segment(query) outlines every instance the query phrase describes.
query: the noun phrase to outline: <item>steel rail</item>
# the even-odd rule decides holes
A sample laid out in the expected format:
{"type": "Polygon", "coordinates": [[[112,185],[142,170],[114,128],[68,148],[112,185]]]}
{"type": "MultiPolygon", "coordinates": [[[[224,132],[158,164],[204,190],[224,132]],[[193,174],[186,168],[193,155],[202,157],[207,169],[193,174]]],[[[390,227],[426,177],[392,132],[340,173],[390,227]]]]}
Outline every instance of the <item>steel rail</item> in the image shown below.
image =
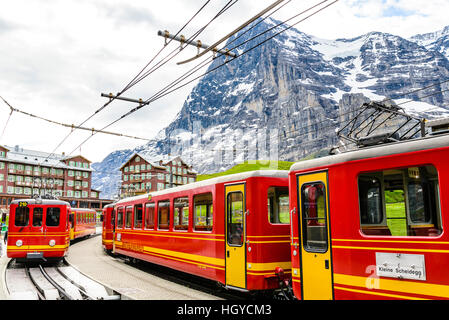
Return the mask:
{"type": "Polygon", "coordinates": [[[44,293],[44,291],[41,287],[35,280],[31,274],[28,267],[26,265],[25,270],[26,276],[30,279],[34,286],[36,287],[38,296],[40,300],[46,300],[44,293]]]}
{"type": "Polygon", "coordinates": [[[44,277],[61,293],[67,300],[76,300],[71,296],[55,281],[50,277],[44,269],[41,264],[39,264],[39,268],[44,277]]]}

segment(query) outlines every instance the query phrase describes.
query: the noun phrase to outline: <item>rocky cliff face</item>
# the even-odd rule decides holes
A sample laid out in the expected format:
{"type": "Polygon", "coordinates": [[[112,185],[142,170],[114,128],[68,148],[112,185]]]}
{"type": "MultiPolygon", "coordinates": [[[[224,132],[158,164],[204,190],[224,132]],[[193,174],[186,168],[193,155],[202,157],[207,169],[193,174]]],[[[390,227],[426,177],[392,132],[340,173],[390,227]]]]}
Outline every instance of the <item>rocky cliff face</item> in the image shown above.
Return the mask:
{"type": "MultiPolygon", "coordinates": [[[[236,50],[241,56],[202,78],[187,98],[175,120],[152,141],[137,150],[155,158],[164,155],[180,155],[200,173],[219,171],[245,160],[266,159],[295,161],[310,154],[330,147],[337,142],[335,132],[365,101],[393,98],[400,102],[408,102],[400,106],[408,112],[423,117],[431,118],[449,115],[449,93],[445,92],[430,96],[429,95],[449,88],[448,83],[408,95],[404,93],[449,79],[449,62],[447,52],[447,34],[444,30],[431,36],[422,35],[406,39],[389,34],[374,32],[352,39],[323,40],[305,34],[293,28],[250,51],[258,43],[280,29],[278,28],[254,40],[248,42],[236,50]],[[409,99],[420,102],[409,103],[409,99]]],[[[117,175],[113,175],[133,150],[112,153],[101,163],[95,165],[94,187],[103,191],[102,197],[112,195],[105,189],[117,182],[117,175]]],[[[273,20],[266,20],[234,41],[234,45],[242,43],[278,23],[273,20]]],[[[217,58],[209,68],[214,68],[224,63],[224,58],[217,58]]]]}

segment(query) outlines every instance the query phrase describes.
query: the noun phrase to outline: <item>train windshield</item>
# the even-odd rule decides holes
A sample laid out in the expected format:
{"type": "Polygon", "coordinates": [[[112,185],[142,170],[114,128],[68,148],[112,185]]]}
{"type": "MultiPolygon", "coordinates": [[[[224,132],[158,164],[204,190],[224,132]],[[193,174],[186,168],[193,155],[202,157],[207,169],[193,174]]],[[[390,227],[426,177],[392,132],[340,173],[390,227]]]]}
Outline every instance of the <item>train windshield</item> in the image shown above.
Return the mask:
{"type": "Polygon", "coordinates": [[[442,233],[438,176],[436,169],[432,166],[421,166],[387,170],[379,172],[366,173],[359,175],[358,181],[359,189],[360,219],[363,233],[367,235],[412,236],[437,236],[442,233]]]}
{"type": "Polygon", "coordinates": [[[43,216],[43,208],[41,207],[34,207],[33,209],[32,226],[35,227],[40,227],[42,226],[43,216]]]}
{"type": "Polygon", "coordinates": [[[29,207],[17,207],[15,213],[15,226],[27,226],[29,222],[29,218],[30,212],[29,207]]]}
{"type": "Polygon", "coordinates": [[[54,207],[49,207],[48,209],[47,207],[46,224],[47,226],[54,227],[59,226],[60,222],[60,208],[54,207]]]}

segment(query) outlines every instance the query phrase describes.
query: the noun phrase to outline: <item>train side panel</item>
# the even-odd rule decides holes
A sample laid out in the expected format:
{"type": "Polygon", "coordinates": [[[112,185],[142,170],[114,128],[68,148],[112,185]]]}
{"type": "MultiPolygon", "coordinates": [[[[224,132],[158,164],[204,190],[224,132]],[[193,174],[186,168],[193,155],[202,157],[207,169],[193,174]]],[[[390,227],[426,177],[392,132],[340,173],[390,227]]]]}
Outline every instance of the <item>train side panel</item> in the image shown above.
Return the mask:
{"type": "Polygon", "coordinates": [[[288,180],[286,175],[282,178],[251,177],[246,179],[213,184],[188,187],[161,194],[156,192],[147,199],[141,198],[121,201],[115,205],[116,225],[113,244],[115,252],[132,257],[159,264],[216,281],[228,287],[244,291],[274,289],[280,287],[274,271],[276,267],[282,267],[289,277],[291,270],[289,253],[290,232],[288,212],[288,180]],[[282,222],[269,220],[270,216],[267,209],[269,200],[276,213],[280,210],[274,201],[282,197],[282,222]],[[152,219],[150,229],[145,220],[149,213],[146,206],[150,207],[152,219]],[[188,214],[188,219],[181,223],[180,213],[188,214]],[[274,195],[268,200],[270,191],[274,195]],[[236,276],[242,280],[235,281],[236,276]]]}
{"type": "Polygon", "coordinates": [[[311,199],[302,200],[309,185],[298,185],[299,176],[322,172],[327,173],[328,219],[330,258],[328,267],[332,278],[315,277],[315,285],[330,288],[329,297],[335,299],[449,299],[449,277],[444,271],[449,265],[449,240],[447,235],[448,221],[448,190],[449,168],[446,160],[449,155],[449,147],[433,149],[375,157],[313,168],[290,173],[290,183],[291,209],[296,211],[292,220],[293,242],[291,253],[293,268],[293,287],[295,295],[298,299],[307,298],[308,291],[309,273],[303,268],[308,266],[301,257],[299,248],[304,245],[304,215],[300,212],[310,210],[311,199]]]}
{"type": "MultiPolygon", "coordinates": [[[[122,206],[117,205],[116,216],[123,210],[123,227],[120,229],[120,217],[116,218],[117,224],[115,232],[115,251],[118,253],[165,266],[210,279],[223,279],[224,264],[223,231],[215,223],[211,231],[194,230],[193,223],[193,207],[189,205],[189,224],[187,230],[175,230],[171,218],[168,227],[165,226],[166,218],[158,214],[166,208],[161,206],[166,200],[173,204],[174,199],[187,197],[190,204],[193,200],[193,194],[184,192],[163,196],[155,196],[149,201],[137,201],[126,203],[122,206]],[[135,221],[134,207],[140,205],[144,207],[148,204],[154,204],[154,227],[145,229],[145,222],[139,229],[131,225],[127,228],[126,223],[127,208],[133,213],[128,213],[130,221],[135,221]]],[[[197,190],[198,194],[210,194],[216,198],[216,192],[214,187],[208,187],[197,190]]],[[[213,208],[213,219],[220,219],[223,213],[216,204],[213,208]]],[[[170,206],[170,217],[173,217],[173,206],[170,206]]]]}

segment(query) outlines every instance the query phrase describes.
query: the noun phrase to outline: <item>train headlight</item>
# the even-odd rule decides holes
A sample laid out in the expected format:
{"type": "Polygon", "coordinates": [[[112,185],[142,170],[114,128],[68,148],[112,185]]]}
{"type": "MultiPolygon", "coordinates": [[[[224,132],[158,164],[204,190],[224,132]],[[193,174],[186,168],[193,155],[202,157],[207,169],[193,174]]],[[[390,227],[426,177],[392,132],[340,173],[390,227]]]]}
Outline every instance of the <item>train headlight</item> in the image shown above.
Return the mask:
{"type": "Polygon", "coordinates": [[[18,240],[17,239],[16,244],[17,247],[21,247],[23,245],[23,241],[22,240],[18,240]]]}
{"type": "Polygon", "coordinates": [[[49,245],[52,247],[55,246],[56,243],[55,240],[54,241],[53,239],[49,241],[49,245]]]}

